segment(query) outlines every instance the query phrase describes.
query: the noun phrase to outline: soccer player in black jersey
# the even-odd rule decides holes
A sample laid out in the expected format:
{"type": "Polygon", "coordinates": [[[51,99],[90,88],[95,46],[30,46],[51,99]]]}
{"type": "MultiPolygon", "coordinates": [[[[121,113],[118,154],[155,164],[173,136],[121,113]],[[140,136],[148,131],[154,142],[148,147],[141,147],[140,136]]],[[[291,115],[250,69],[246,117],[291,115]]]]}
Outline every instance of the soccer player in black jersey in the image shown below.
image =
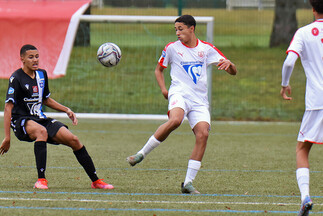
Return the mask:
{"type": "Polygon", "coordinates": [[[50,93],[48,85],[48,79],[46,71],[38,68],[39,58],[39,52],[35,46],[27,44],[23,46],[20,51],[20,56],[23,66],[14,72],[9,79],[9,84],[5,103],[4,114],[4,123],[5,137],[0,147],[0,156],[9,151],[10,145],[10,127],[12,128],[17,138],[22,141],[34,142],[34,150],[38,175],[38,179],[33,188],[44,189],[48,189],[47,182],[45,175],[47,155],[47,143],[56,144],[62,144],[71,147],[78,161],[83,167],[92,181],[91,188],[113,189],[113,186],[104,182],[97,177],[95,166],[84,145],[79,141],[78,137],[73,134],[68,130],[67,126],[57,120],[46,117],[42,110],[42,104],[58,111],[65,112],[72,121],[75,126],[78,122],[75,113],[67,107],[60,104],[50,97],[50,93]]]}

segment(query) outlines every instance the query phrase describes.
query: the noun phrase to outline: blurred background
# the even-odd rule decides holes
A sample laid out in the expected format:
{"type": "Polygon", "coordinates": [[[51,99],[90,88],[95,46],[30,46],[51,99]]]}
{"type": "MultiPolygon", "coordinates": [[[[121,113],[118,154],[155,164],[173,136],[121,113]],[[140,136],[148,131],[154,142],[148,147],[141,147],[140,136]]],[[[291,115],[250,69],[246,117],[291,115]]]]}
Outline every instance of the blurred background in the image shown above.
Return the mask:
{"type": "MultiPolygon", "coordinates": [[[[236,64],[238,71],[237,76],[231,76],[224,72],[212,67],[211,113],[212,120],[242,120],[265,121],[300,121],[304,110],[305,76],[299,60],[296,65],[291,80],[293,101],[283,101],[279,93],[281,86],[281,70],[289,43],[297,28],[313,22],[313,14],[308,0],[288,0],[284,1],[272,0],[93,0],[85,15],[92,15],[157,16],[178,16],[184,14],[189,14],[194,16],[213,17],[213,44],[229,59],[236,64]]],[[[166,114],[168,102],[163,98],[154,76],[154,69],[165,45],[177,39],[174,29],[174,23],[153,23],[133,22],[122,22],[105,21],[95,22],[81,21],[78,30],[67,70],[66,76],[51,80],[49,85],[53,98],[79,113],[155,114],[166,114]],[[106,42],[112,42],[118,45],[122,51],[122,59],[117,66],[109,68],[103,67],[96,58],[96,53],[99,46],[106,42]]],[[[200,40],[207,40],[206,36],[207,28],[206,24],[197,23],[196,34],[200,40]]],[[[4,102],[8,81],[4,79],[1,84],[0,100],[4,102]]],[[[169,68],[165,71],[166,85],[170,85],[169,68]]],[[[45,2],[39,0],[33,2],[45,2]]]]}

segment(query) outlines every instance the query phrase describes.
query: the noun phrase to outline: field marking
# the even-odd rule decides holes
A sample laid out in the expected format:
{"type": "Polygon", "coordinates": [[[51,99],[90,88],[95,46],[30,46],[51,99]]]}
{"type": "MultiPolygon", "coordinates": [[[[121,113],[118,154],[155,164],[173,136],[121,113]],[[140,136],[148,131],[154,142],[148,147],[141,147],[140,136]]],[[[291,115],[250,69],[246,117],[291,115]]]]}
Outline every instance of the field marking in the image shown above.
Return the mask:
{"type": "MultiPolygon", "coordinates": [[[[252,173],[256,172],[271,173],[293,173],[296,171],[294,170],[236,170],[216,169],[203,169],[203,168],[198,171],[205,172],[241,172],[252,173]]],[[[137,171],[176,171],[174,172],[182,171],[186,173],[187,169],[173,169],[153,168],[135,168],[129,167],[131,168],[97,168],[97,170],[118,170],[137,171]]],[[[0,165],[1,168],[10,168],[29,169],[34,169],[37,167],[33,166],[20,166],[4,165],[0,165]]],[[[82,167],[58,167],[50,166],[46,168],[49,169],[65,169],[69,170],[80,169],[84,170],[83,169],[82,167]]],[[[317,171],[313,170],[315,171],[310,171],[310,173],[322,173],[323,171],[317,171]]]]}
{"type": "MultiPolygon", "coordinates": [[[[88,208],[54,207],[45,207],[35,206],[37,207],[18,206],[12,205],[14,206],[0,206],[0,209],[13,209],[36,210],[56,210],[79,211],[132,211],[167,212],[203,212],[214,213],[218,212],[225,213],[264,213],[287,214],[297,214],[299,211],[278,211],[256,210],[235,210],[227,209],[223,210],[209,209],[200,210],[182,209],[174,209],[152,208],[147,209],[141,208],[129,208],[125,209],[117,208],[88,208]]],[[[287,206],[298,206],[300,203],[281,203],[259,202],[214,202],[192,201],[182,201],[144,200],[130,201],[132,200],[102,200],[80,199],[59,199],[37,198],[16,198],[0,197],[0,200],[21,201],[39,201],[62,202],[84,202],[88,203],[90,202],[113,203],[135,203],[142,204],[146,203],[167,204],[202,204],[235,205],[264,205],[287,206]]],[[[311,212],[314,214],[323,214],[323,212],[311,212]]],[[[322,206],[323,204],[318,204],[314,204],[317,205],[322,206]]]]}
{"type": "MultiPolygon", "coordinates": [[[[113,196],[111,195],[118,196],[188,196],[209,197],[255,197],[276,198],[299,198],[299,196],[293,195],[259,195],[239,194],[197,194],[193,195],[189,194],[181,194],[177,193],[173,194],[165,193],[166,194],[154,193],[127,193],[105,192],[73,192],[59,191],[55,192],[45,191],[0,191],[0,193],[5,194],[60,194],[81,195],[102,195],[113,196]]],[[[311,198],[323,198],[323,196],[317,196],[311,195],[311,198]]]]}
{"type": "MultiPolygon", "coordinates": [[[[151,134],[155,132],[153,131],[133,131],[129,130],[125,131],[117,130],[99,130],[79,129],[72,129],[70,130],[74,133],[90,133],[109,134],[151,134]]],[[[297,138],[297,133],[288,134],[268,133],[248,133],[240,132],[242,133],[236,132],[214,132],[210,131],[209,135],[219,135],[238,136],[266,136],[272,137],[274,136],[293,137],[297,138]]],[[[171,134],[182,135],[193,135],[193,133],[189,131],[185,132],[177,131],[175,131],[171,134]]]]}
{"type": "MultiPolygon", "coordinates": [[[[207,204],[228,205],[266,205],[285,206],[298,206],[301,204],[297,203],[282,203],[260,202],[230,202],[208,201],[174,201],[152,200],[103,200],[81,199],[61,199],[39,198],[26,198],[4,197],[0,197],[0,200],[19,201],[43,201],[60,202],[64,201],[73,202],[93,202],[114,203],[135,203],[142,204],[146,203],[161,204],[207,204]]],[[[317,205],[322,206],[323,204],[319,204],[315,203],[316,207],[317,205]]]]}
{"type": "MultiPolygon", "coordinates": [[[[154,209],[143,209],[129,208],[125,209],[115,208],[77,208],[55,207],[37,207],[15,206],[0,206],[0,209],[14,209],[35,210],[57,210],[78,211],[130,211],[135,212],[133,211],[141,212],[139,211],[152,212],[188,212],[203,213],[201,212],[214,213],[218,212],[225,213],[276,213],[283,214],[281,213],[291,214],[295,214],[299,212],[295,211],[277,211],[255,210],[200,210],[178,209],[162,209],[158,208],[154,209]]],[[[323,214],[323,212],[314,212],[317,214],[323,214]]]]}
{"type": "MultiPolygon", "coordinates": [[[[74,208],[68,207],[70,208],[64,207],[37,207],[15,206],[0,206],[0,209],[11,209],[38,210],[57,210],[78,211],[121,211],[142,212],[184,212],[205,213],[250,213],[263,213],[284,214],[296,214],[299,212],[297,211],[278,211],[256,210],[228,210],[230,209],[224,210],[215,210],[211,209],[205,210],[201,210],[179,209],[168,209],[154,208],[156,209],[150,208],[151,209],[129,208],[124,209],[118,208],[74,208]]],[[[321,212],[312,212],[312,214],[323,214],[322,210],[321,212]]]]}

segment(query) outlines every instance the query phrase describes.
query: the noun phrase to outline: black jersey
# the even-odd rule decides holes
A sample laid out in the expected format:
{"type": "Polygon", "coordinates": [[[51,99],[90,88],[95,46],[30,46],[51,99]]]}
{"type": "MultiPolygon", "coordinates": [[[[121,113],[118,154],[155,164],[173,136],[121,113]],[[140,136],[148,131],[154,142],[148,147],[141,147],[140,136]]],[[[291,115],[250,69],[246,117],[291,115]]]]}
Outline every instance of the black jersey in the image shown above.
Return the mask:
{"type": "Polygon", "coordinates": [[[20,116],[34,116],[40,118],[47,118],[43,113],[42,108],[43,100],[49,97],[50,95],[48,84],[48,79],[46,71],[42,69],[35,71],[36,75],[34,79],[33,79],[28,75],[20,68],[13,73],[9,79],[9,84],[5,103],[12,101],[14,105],[12,112],[12,117],[16,118],[20,116]]]}

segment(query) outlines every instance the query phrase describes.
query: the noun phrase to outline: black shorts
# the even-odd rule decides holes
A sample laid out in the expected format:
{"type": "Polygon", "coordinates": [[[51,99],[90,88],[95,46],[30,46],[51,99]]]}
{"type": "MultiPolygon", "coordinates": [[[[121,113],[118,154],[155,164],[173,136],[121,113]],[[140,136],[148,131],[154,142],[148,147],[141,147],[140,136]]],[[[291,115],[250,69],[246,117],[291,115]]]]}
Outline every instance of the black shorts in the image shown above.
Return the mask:
{"type": "Polygon", "coordinates": [[[53,138],[61,127],[65,127],[68,128],[66,125],[54,119],[50,118],[40,119],[36,117],[28,116],[22,116],[24,117],[12,118],[11,123],[11,128],[12,128],[14,132],[16,137],[21,141],[33,142],[34,140],[31,139],[27,133],[25,127],[26,123],[28,120],[32,120],[45,127],[47,131],[48,135],[48,137],[47,142],[53,144],[60,144],[53,141],[53,138]]]}

